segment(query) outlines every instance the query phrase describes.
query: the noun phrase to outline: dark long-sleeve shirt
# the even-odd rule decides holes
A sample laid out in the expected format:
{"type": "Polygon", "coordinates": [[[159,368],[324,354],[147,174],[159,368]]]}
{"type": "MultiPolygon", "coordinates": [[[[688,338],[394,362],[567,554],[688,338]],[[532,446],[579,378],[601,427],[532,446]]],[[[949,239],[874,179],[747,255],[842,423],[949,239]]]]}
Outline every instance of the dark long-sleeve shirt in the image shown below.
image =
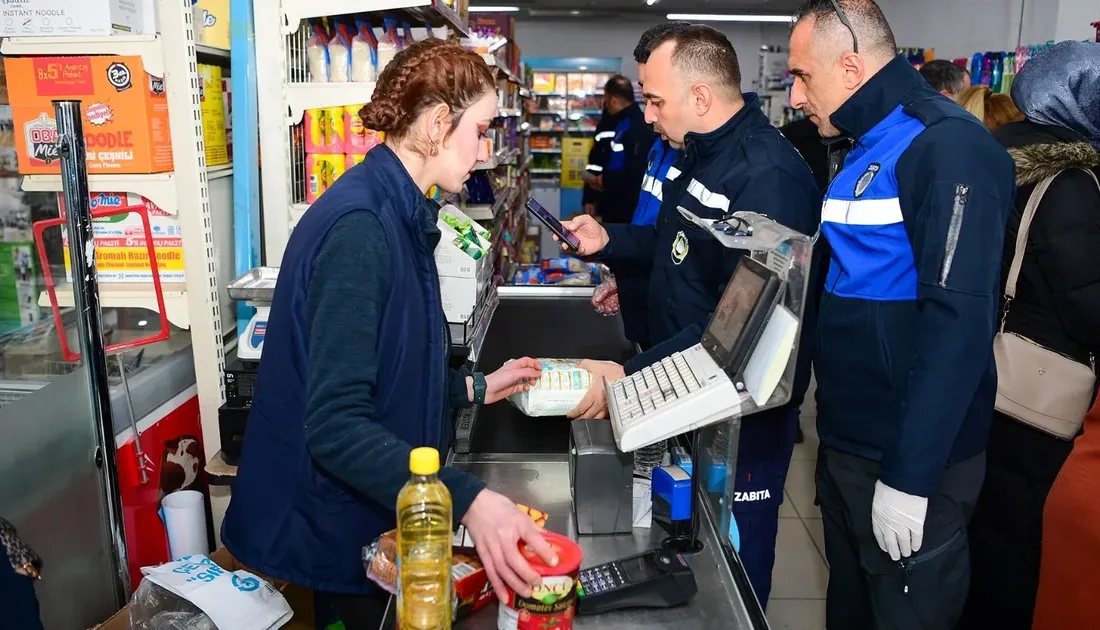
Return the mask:
{"type": "MultiPolygon", "coordinates": [[[[376,352],[381,316],[387,299],[395,299],[388,282],[390,254],[380,223],[372,213],[351,212],[337,221],[319,250],[308,292],[309,363],[308,368],[308,400],[305,433],[310,454],[321,468],[381,504],[394,506],[399,491],[409,477],[408,463],[411,447],[375,421],[379,369],[376,352]]],[[[484,484],[473,475],[451,468],[441,468],[439,476],[451,492],[455,522],[461,520],[484,484]]],[[[470,406],[465,372],[450,370],[449,405],[454,408],[470,406]]]]}

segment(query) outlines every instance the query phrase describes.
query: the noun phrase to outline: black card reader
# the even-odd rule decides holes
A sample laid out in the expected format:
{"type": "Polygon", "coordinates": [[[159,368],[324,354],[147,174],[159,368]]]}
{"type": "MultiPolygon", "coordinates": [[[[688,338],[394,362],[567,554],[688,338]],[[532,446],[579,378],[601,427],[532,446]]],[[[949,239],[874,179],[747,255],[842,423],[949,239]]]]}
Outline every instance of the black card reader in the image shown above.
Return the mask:
{"type": "Polygon", "coordinates": [[[689,601],[697,593],[697,585],[692,571],[681,554],[658,548],[636,555],[581,570],[579,576],[577,615],[593,615],[626,608],[666,608],[680,605],[689,601]]]}

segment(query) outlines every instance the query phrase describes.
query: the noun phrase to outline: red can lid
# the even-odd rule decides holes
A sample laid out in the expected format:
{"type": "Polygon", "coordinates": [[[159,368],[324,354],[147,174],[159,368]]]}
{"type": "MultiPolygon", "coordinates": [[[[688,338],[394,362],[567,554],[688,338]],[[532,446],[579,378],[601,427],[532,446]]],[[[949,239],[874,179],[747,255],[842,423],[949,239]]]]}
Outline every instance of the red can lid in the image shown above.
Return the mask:
{"type": "Polygon", "coordinates": [[[577,572],[582,562],[583,554],[581,547],[569,538],[553,532],[543,531],[542,535],[558,557],[558,564],[554,566],[547,565],[531,547],[522,541],[519,545],[521,553],[535,571],[541,576],[554,576],[565,575],[577,572]]]}

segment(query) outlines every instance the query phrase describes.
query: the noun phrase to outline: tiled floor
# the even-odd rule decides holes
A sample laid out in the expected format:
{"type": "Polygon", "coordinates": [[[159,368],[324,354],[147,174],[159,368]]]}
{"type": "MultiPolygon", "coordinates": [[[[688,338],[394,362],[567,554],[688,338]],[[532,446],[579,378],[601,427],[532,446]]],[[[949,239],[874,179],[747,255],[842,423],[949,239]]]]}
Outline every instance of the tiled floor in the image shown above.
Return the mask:
{"type": "Polygon", "coordinates": [[[829,572],[824,557],[823,537],[820,512],[814,504],[814,469],[818,444],[816,432],[816,410],[813,405],[813,390],[807,394],[808,402],[804,405],[801,421],[805,442],[796,445],[788,475],[784,502],[781,509],[772,589],[767,615],[773,630],[823,630],[825,626],[825,594],[829,572]]]}

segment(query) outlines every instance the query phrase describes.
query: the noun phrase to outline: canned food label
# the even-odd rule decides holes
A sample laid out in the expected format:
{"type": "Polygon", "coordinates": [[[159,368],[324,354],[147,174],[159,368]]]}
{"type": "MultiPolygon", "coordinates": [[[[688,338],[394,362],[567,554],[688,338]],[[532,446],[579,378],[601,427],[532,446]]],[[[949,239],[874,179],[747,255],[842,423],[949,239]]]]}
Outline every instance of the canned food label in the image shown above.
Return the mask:
{"type": "Polygon", "coordinates": [[[523,598],[513,593],[510,604],[499,606],[498,623],[498,630],[571,630],[576,598],[576,583],[573,576],[543,576],[542,584],[534,588],[530,598],[523,598]]]}

